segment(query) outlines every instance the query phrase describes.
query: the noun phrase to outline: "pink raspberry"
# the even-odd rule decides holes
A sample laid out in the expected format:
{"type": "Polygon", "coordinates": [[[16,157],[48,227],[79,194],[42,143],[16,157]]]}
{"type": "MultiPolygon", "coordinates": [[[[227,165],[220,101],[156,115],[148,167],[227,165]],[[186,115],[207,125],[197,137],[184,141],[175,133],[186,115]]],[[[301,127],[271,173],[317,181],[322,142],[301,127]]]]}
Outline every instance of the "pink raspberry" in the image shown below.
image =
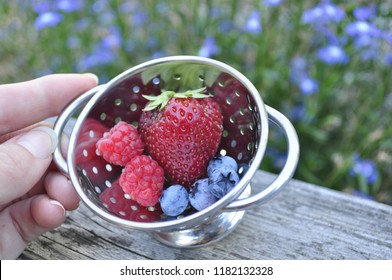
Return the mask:
{"type": "Polygon", "coordinates": [[[110,163],[117,165],[124,166],[134,157],[142,154],[144,149],[144,144],[141,139],[136,128],[134,126],[123,121],[122,121],[117,124],[107,133],[105,133],[103,137],[96,142],[96,147],[99,153],[104,159],[110,163]]]}
{"type": "Polygon", "coordinates": [[[125,193],[129,194],[131,198],[143,206],[152,206],[157,203],[161,195],[165,180],[163,168],[159,166],[156,161],[145,155],[141,155],[135,157],[130,161],[126,165],[123,172],[120,177],[119,181],[120,185],[125,193]]]}

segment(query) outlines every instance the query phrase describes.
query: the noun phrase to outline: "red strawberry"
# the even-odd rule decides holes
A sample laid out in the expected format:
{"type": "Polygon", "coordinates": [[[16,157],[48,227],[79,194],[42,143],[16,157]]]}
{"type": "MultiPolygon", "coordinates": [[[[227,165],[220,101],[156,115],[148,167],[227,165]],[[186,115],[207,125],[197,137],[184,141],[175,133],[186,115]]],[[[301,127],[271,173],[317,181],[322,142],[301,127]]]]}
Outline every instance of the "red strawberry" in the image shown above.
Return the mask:
{"type": "Polygon", "coordinates": [[[158,204],[154,206],[146,207],[142,206],[135,201],[129,198],[129,196],[125,194],[120,185],[118,179],[112,183],[111,187],[107,188],[101,193],[100,198],[104,205],[111,213],[115,214],[120,217],[131,221],[142,222],[152,222],[160,220],[162,212],[158,204]]]}
{"type": "Polygon", "coordinates": [[[172,183],[179,184],[188,187],[201,178],[206,177],[206,173],[208,162],[213,158],[217,151],[220,141],[223,129],[222,122],[222,116],[218,104],[210,97],[203,93],[205,88],[181,93],[176,93],[172,91],[167,91],[158,96],[146,96],[150,101],[142,113],[139,124],[139,131],[148,153],[163,167],[172,183]]]}

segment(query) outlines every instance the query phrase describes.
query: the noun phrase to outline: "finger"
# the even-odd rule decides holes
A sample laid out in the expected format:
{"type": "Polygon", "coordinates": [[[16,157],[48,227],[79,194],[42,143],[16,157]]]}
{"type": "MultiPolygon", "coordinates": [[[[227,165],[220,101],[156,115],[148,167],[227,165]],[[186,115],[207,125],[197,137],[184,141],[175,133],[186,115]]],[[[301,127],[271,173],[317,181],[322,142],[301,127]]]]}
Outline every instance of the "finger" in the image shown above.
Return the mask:
{"type": "Polygon", "coordinates": [[[10,206],[0,213],[0,224],[2,229],[0,237],[0,259],[15,259],[22,253],[27,244],[39,236],[48,231],[61,225],[65,219],[65,212],[64,208],[59,202],[52,200],[47,195],[39,195],[26,200],[20,201],[10,206]]]}
{"type": "Polygon", "coordinates": [[[41,178],[50,164],[52,159],[52,153],[57,145],[57,136],[53,130],[47,127],[39,127],[17,137],[11,139],[0,145],[0,205],[6,204],[11,201],[27,193],[41,178]]]}
{"type": "Polygon", "coordinates": [[[97,85],[97,79],[95,75],[91,74],[56,74],[46,76],[30,81],[13,84],[0,85],[0,104],[8,106],[2,106],[0,113],[0,134],[5,134],[22,128],[49,117],[57,115],[68,103],[82,93],[92,88],[97,85]]]}
{"type": "Polygon", "coordinates": [[[51,172],[46,176],[45,183],[47,193],[50,198],[60,202],[64,206],[66,210],[74,210],[78,207],[79,203],[79,198],[70,181],[64,176],[58,172],[51,172]]]}
{"type": "Polygon", "coordinates": [[[0,136],[0,144],[6,141],[19,135],[27,132],[35,128],[42,126],[47,126],[51,128],[53,128],[53,123],[41,122],[37,122],[39,123],[36,123],[27,127],[14,131],[1,135],[0,136]]]}

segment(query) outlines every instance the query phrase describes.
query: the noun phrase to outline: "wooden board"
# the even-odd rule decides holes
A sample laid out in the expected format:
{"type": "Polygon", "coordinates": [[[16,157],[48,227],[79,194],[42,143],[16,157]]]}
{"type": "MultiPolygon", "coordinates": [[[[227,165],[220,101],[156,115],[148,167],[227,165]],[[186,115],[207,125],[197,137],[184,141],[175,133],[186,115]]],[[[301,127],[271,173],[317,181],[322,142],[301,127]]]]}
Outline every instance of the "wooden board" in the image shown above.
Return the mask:
{"type": "MultiPolygon", "coordinates": [[[[363,199],[296,180],[292,180],[278,196],[264,205],[259,205],[246,211],[245,216],[238,228],[225,239],[201,248],[183,249],[169,247],[158,242],[148,233],[135,230],[125,230],[114,226],[95,216],[83,205],[76,211],[69,213],[64,225],[42,236],[30,244],[19,259],[328,259],[392,259],[392,207],[387,205],[363,199]]],[[[258,191],[274,179],[274,175],[263,172],[257,172],[252,181],[252,191],[258,191]]]]}

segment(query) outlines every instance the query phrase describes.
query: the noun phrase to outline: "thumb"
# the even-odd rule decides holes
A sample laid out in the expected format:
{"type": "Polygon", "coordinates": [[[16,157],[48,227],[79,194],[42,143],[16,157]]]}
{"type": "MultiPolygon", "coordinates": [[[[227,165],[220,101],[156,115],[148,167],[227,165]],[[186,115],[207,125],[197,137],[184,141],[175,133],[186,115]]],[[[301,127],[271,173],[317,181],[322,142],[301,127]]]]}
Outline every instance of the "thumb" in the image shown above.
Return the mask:
{"type": "Polygon", "coordinates": [[[49,166],[52,159],[52,154],[58,142],[57,134],[49,127],[38,127],[24,134],[18,136],[7,141],[0,145],[0,205],[5,204],[27,193],[41,178],[49,166]]]}

